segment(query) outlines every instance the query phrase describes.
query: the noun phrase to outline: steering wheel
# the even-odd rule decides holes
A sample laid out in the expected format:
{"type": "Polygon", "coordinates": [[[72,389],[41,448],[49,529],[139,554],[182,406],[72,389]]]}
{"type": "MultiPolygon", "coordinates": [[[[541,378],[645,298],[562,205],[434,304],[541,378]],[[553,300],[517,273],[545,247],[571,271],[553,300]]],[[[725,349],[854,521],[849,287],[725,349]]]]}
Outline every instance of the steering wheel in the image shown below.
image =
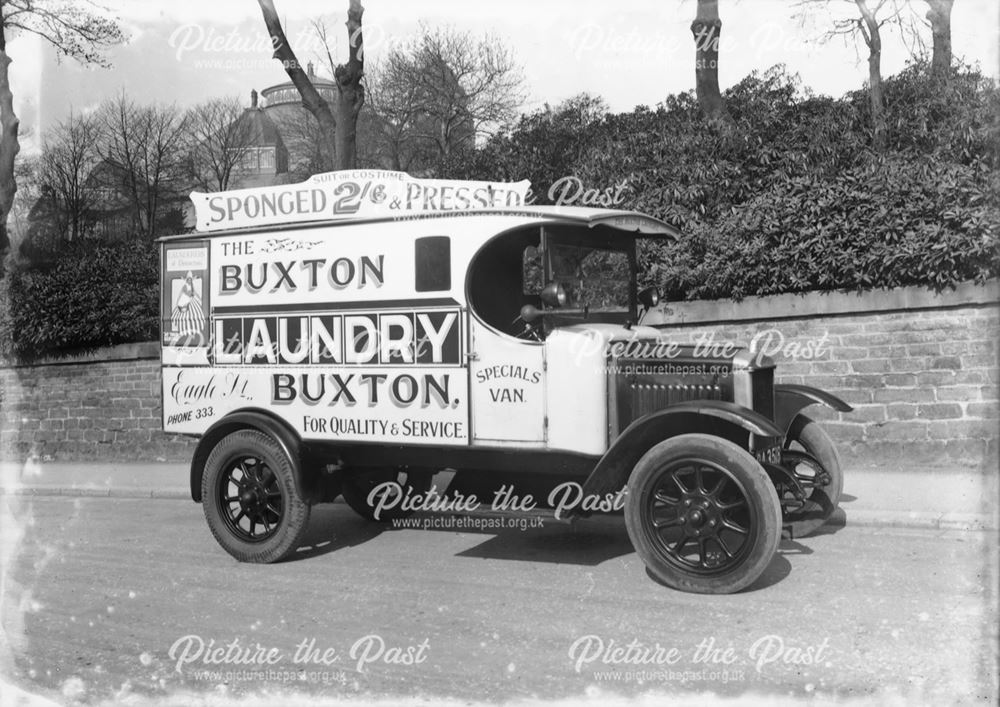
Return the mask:
{"type": "Polygon", "coordinates": [[[531,323],[527,322],[520,315],[511,322],[511,326],[514,326],[521,322],[523,323],[523,328],[521,328],[513,334],[516,338],[532,341],[543,341],[541,334],[536,326],[531,323]]]}

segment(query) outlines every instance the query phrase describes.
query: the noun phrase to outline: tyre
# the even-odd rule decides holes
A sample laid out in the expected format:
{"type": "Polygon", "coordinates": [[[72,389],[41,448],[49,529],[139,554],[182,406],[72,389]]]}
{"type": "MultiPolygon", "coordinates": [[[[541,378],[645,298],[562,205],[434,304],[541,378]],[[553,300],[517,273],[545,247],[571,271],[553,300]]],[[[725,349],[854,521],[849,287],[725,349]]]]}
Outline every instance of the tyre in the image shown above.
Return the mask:
{"type": "MultiPolygon", "coordinates": [[[[834,444],[825,431],[811,418],[800,414],[795,417],[790,425],[782,455],[783,466],[792,472],[806,493],[805,505],[790,508],[784,515],[783,523],[790,531],[793,538],[806,537],[815,532],[826,523],[838,506],[843,487],[843,474],[838,454],[834,444]]],[[[786,489],[779,489],[779,496],[792,495],[786,489]]]]}
{"type": "Polygon", "coordinates": [[[775,488],[764,470],[749,453],[728,440],[704,434],[687,434],[669,439],[654,446],[638,461],[629,478],[625,515],[627,530],[634,547],[651,574],[663,584],[682,591],[710,594],[732,593],[745,588],[754,582],[771,562],[780,540],[781,512],[775,488]]]}
{"type": "Polygon", "coordinates": [[[402,510],[399,503],[390,504],[390,501],[395,501],[400,493],[404,495],[425,494],[431,487],[432,473],[425,471],[408,470],[404,468],[387,468],[358,471],[343,478],[341,491],[345,501],[354,511],[367,520],[385,522],[409,516],[412,512],[402,510]],[[375,500],[374,504],[369,502],[372,491],[386,482],[394,482],[396,486],[387,487],[375,500]],[[388,494],[387,505],[392,505],[381,510],[378,518],[375,517],[376,508],[383,494],[388,494]]]}
{"type": "Polygon", "coordinates": [[[222,547],[239,561],[261,563],[277,562],[287,557],[297,549],[307,529],[311,507],[301,499],[296,491],[291,461],[272,437],[255,430],[242,430],[227,435],[213,449],[206,462],[202,480],[202,505],[210,530],[222,547]]]}

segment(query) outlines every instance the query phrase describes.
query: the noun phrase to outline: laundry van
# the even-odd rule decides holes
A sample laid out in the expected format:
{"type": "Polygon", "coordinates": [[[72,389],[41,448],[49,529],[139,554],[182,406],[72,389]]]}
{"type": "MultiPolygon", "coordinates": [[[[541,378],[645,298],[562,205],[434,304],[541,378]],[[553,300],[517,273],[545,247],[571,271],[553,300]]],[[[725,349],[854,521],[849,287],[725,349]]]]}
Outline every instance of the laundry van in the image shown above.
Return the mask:
{"type": "Polygon", "coordinates": [[[356,170],[316,175],[304,183],[194,195],[197,232],[161,239],[163,430],[199,438],[190,470],[191,491],[221,547],[240,561],[266,563],[290,558],[302,545],[314,505],[341,499],[371,522],[388,522],[414,512],[544,512],[554,521],[568,521],[597,513],[621,514],[636,550],[654,578],[675,589],[711,593],[734,592],[754,582],[772,560],[783,530],[800,537],[818,529],[836,508],[843,481],[836,449],[822,429],[801,411],[814,402],[848,412],[846,403],[817,389],[775,383],[775,363],[759,352],[734,344],[700,352],[669,331],[642,324],[659,299],[654,287],[641,288],[640,254],[667,253],[678,229],[641,213],[597,208],[533,206],[528,184],[415,179],[399,172],[356,170]],[[452,480],[445,489],[434,482],[445,473],[452,480]]]}

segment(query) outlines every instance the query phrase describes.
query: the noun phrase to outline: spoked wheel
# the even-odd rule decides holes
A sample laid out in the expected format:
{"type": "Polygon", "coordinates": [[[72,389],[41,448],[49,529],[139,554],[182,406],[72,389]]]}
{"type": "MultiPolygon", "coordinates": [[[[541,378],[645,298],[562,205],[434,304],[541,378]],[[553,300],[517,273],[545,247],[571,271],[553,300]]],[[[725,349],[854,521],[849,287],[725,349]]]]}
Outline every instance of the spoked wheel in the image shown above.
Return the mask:
{"type": "Polygon", "coordinates": [[[231,434],[221,440],[208,457],[202,481],[202,497],[203,509],[211,531],[223,548],[240,561],[267,563],[283,559],[296,549],[307,528],[311,508],[297,496],[290,461],[279,446],[271,437],[254,430],[243,430],[231,434]]]}
{"type": "Polygon", "coordinates": [[[786,436],[785,448],[782,452],[782,465],[792,473],[806,494],[804,503],[793,502],[790,490],[778,487],[779,495],[788,505],[783,521],[785,527],[789,528],[793,538],[809,536],[823,526],[837,508],[843,488],[843,475],[838,454],[832,441],[822,428],[810,418],[800,414],[794,418],[786,436]]]}
{"type": "Polygon", "coordinates": [[[426,493],[430,489],[433,474],[426,470],[411,470],[404,467],[396,468],[375,469],[360,471],[345,477],[342,482],[342,494],[347,504],[357,513],[364,518],[375,521],[390,521],[408,516],[412,512],[402,510],[400,501],[402,496],[426,493]],[[374,516],[383,498],[384,500],[378,519],[374,516]]]}
{"type": "Polygon", "coordinates": [[[262,459],[250,456],[234,459],[219,476],[221,505],[224,520],[232,533],[242,539],[252,542],[262,541],[273,535],[280,525],[282,496],[276,477],[271,469],[262,459]]]}
{"type": "Polygon", "coordinates": [[[628,532],[637,552],[653,576],[668,586],[681,590],[700,593],[730,593],[744,588],[757,579],[771,561],[780,539],[780,506],[773,486],[763,469],[749,453],[727,440],[703,434],[687,434],[667,440],[653,447],[640,460],[630,476],[625,516],[628,532]]]}

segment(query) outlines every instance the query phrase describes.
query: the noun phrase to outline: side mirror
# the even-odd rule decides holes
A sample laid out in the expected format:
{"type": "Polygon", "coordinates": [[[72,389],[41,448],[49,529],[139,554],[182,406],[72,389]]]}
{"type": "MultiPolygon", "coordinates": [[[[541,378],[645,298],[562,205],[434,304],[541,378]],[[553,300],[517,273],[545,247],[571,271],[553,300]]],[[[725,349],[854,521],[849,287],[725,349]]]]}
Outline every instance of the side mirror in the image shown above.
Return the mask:
{"type": "Polygon", "coordinates": [[[567,296],[564,288],[559,283],[553,282],[543,288],[540,294],[540,298],[545,305],[556,308],[565,306],[567,302],[567,296]]]}
{"type": "Polygon", "coordinates": [[[660,297],[659,293],[655,287],[648,287],[639,292],[637,296],[639,301],[646,309],[650,309],[658,304],[660,297]]]}
{"type": "Polygon", "coordinates": [[[530,324],[542,317],[543,312],[531,304],[525,304],[520,311],[520,319],[524,321],[526,324],[530,324]]]}

